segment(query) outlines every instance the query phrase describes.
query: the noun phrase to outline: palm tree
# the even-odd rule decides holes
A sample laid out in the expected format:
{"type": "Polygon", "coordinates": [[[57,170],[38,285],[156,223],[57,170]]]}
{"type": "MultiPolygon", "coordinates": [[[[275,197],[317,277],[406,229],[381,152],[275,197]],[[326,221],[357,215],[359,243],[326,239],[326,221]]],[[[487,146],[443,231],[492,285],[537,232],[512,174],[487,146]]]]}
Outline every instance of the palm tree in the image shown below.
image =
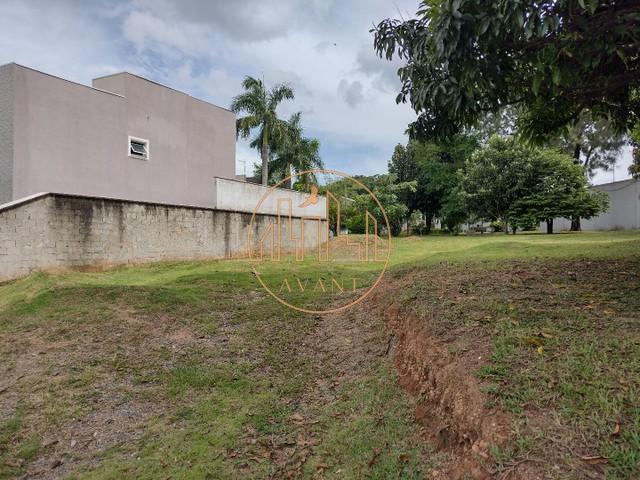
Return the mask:
{"type": "MultiPolygon", "coordinates": [[[[290,177],[296,172],[300,172],[313,169],[322,169],[324,166],[319,153],[320,142],[314,138],[305,138],[303,134],[303,130],[300,124],[301,117],[301,113],[299,112],[292,115],[286,126],[286,133],[284,138],[280,145],[274,145],[272,150],[275,154],[272,164],[276,178],[282,178],[289,177],[287,181],[287,187],[292,188],[292,180],[290,177]]],[[[304,186],[316,181],[315,175],[311,174],[305,174],[299,180],[304,186]]]]}
{"type": "Polygon", "coordinates": [[[263,82],[250,76],[246,76],[242,84],[245,91],[232,99],[231,110],[236,113],[246,112],[247,116],[237,119],[236,125],[237,129],[237,135],[245,139],[250,137],[252,131],[258,129],[257,133],[250,142],[250,146],[257,149],[260,153],[262,162],[262,185],[268,185],[268,162],[270,154],[270,148],[281,144],[286,134],[286,122],[278,119],[276,111],[277,107],[284,99],[294,99],[294,91],[287,84],[278,84],[267,91],[263,82]]]}

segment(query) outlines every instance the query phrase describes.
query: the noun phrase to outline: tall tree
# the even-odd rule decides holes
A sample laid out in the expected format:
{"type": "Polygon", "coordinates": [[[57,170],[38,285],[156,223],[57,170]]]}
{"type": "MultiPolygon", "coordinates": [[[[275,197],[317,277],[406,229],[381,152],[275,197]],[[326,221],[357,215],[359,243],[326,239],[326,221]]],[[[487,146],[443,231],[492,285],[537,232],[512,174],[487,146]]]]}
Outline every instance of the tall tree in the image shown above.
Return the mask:
{"type": "MultiPolygon", "coordinates": [[[[277,143],[270,147],[274,157],[270,167],[275,177],[281,179],[289,177],[287,183],[288,189],[293,187],[291,176],[296,173],[314,169],[322,169],[324,166],[319,153],[320,143],[317,139],[304,137],[303,130],[301,123],[301,113],[299,112],[292,115],[286,126],[286,130],[284,138],[279,144],[277,143]]],[[[311,174],[306,174],[299,177],[298,182],[302,185],[307,185],[315,181],[315,176],[311,174]]]]}
{"type": "Polygon", "coordinates": [[[520,145],[512,138],[502,138],[494,135],[485,146],[474,153],[466,163],[464,174],[461,183],[461,188],[465,191],[466,202],[470,211],[482,218],[502,221],[507,233],[510,221],[509,214],[510,210],[516,201],[526,195],[528,186],[532,180],[528,174],[529,166],[532,161],[533,149],[520,145]]]}
{"type": "Polygon", "coordinates": [[[577,164],[581,165],[586,176],[590,179],[598,169],[608,170],[614,167],[621,149],[626,143],[625,135],[615,131],[606,119],[593,119],[589,112],[583,112],[573,126],[566,129],[557,144],[563,152],[572,156],[577,164]]]}
{"type": "Polygon", "coordinates": [[[547,234],[553,233],[553,222],[555,218],[590,218],[606,210],[608,206],[608,197],[606,193],[598,191],[590,191],[582,168],[572,160],[570,156],[551,150],[535,151],[528,166],[528,173],[527,192],[511,206],[508,215],[514,225],[522,226],[537,225],[542,221],[547,222],[547,234]]]}
{"type": "MultiPolygon", "coordinates": [[[[411,145],[405,146],[398,144],[395,148],[391,159],[388,163],[388,170],[395,180],[396,183],[400,183],[418,180],[419,172],[414,151],[411,145]]],[[[415,190],[404,189],[397,194],[400,201],[407,206],[407,219],[414,211],[419,209],[419,193],[415,190]]]]}
{"type": "MultiPolygon", "coordinates": [[[[564,153],[573,156],[575,163],[581,166],[587,178],[591,178],[597,170],[609,170],[615,167],[619,153],[626,142],[626,136],[615,131],[607,119],[601,118],[594,119],[590,113],[585,111],[581,114],[573,125],[565,129],[557,144],[564,153]]],[[[581,231],[580,215],[572,218],[571,231],[581,231]]]]}
{"type": "Polygon", "coordinates": [[[251,147],[256,149],[260,152],[262,163],[261,170],[262,184],[267,186],[269,177],[268,170],[269,164],[270,148],[283,142],[287,132],[286,122],[278,118],[276,110],[279,104],[285,100],[294,98],[294,91],[287,84],[279,84],[267,90],[262,80],[247,76],[242,83],[244,91],[232,99],[231,110],[236,113],[244,112],[248,115],[236,120],[237,135],[245,139],[250,137],[252,132],[257,130],[250,143],[251,147]]]}
{"type": "Polygon", "coordinates": [[[409,144],[409,149],[414,157],[418,169],[416,194],[416,206],[425,216],[427,223],[427,231],[429,231],[434,217],[440,217],[448,227],[453,226],[460,217],[459,209],[453,209],[454,205],[460,205],[454,192],[459,183],[457,171],[464,167],[465,162],[478,146],[478,136],[459,134],[437,143],[412,141],[409,144]]]}
{"type": "Polygon", "coordinates": [[[379,55],[391,59],[396,55],[407,63],[398,72],[403,85],[397,102],[410,101],[419,118],[408,128],[411,135],[429,138],[447,137],[465,127],[473,126],[486,112],[496,112],[508,105],[521,105],[526,113],[520,119],[520,131],[533,140],[541,141],[575,121],[583,111],[590,110],[595,118],[608,117],[616,131],[625,131],[637,122],[640,109],[640,4],[633,0],[423,0],[415,18],[407,20],[386,19],[374,28],[374,46],[379,55]]]}
{"type": "Polygon", "coordinates": [[[543,221],[547,223],[547,233],[553,233],[553,219],[558,218],[590,218],[606,210],[608,206],[608,197],[606,193],[598,191],[590,191],[582,168],[568,155],[552,150],[545,149],[535,151],[528,166],[528,175],[527,192],[520,198],[516,200],[509,210],[509,217],[512,223],[517,226],[536,225],[543,221]]]}
{"type": "MultiPolygon", "coordinates": [[[[376,175],[369,177],[356,177],[373,192],[378,202],[374,201],[370,194],[361,188],[352,188],[344,207],[345,226],[353,233],[365,233],[365,212],[369,212],[377,221],[379,228],[385,225],[385,216],[389,223],[391,235],[396,236],[400,234],[407,215],[408,207],[398,198],[403,192],[415,190],[415,181],[397,183],[397,178],[393,175],[376,175]],[[384,211],[384,215],[380,208],[379,201],[384,211]]],[[[332,192],[340,192],[339,182],[336,184],[330,185],[332,192]]]]}
{"type": "Polygon", "coordinates": [[[554,149],[533,148],[519,143],[513,138],[492,137],[486,145],[475,153],[467,163],[461,185],[464,190],[466,202],[469,209],[480,217],[493,220],[501,220],[504,224],[506,233],[510,225],[514,233],[517,227],[526,227],[538,225],[542,220],[547,222],[549,234],[553,232],[553,219],[560,217],[571,218],[575,216],[590,218],[606,209],[606,194],[590,191],[582,167],[574,162],[573,158],[554,149]]]}

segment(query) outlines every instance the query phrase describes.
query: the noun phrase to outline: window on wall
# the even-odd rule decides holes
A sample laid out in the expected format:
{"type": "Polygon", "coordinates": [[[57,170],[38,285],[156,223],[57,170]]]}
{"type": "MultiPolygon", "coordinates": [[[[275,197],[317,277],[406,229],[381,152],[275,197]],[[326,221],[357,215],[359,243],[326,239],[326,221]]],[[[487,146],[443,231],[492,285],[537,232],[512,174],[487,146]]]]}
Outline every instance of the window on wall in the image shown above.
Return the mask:
{"type": "Polygon", "coordinates": [[[149,141],[144,139],[129,136],[128,147],[128,155],[131,157],[147,160],[149,159],[149,141]]]}

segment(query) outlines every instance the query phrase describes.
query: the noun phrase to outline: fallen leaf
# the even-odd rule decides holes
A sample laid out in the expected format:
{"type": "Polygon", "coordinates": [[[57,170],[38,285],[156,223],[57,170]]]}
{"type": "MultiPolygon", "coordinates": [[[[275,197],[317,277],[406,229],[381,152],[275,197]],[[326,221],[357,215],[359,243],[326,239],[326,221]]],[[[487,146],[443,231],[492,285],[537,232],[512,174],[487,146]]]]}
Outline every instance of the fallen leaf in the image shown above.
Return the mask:
{"type": "Polygon", "coordinates": [[[543,353],[543,348],[542,346],[538,346],[536,350],[538,354],[542,355],[543,353]]]}
{"type": "Polygon", "coordinates": [[[541,331],[539,335],[544,338],[548,339],[553,338],[553,335],[547,332],[543,331],[541,331]]]}
{"type": "Polygon", "coordinates": [[[410,457],[406,454],[400,454],[398,457],[398,461],[402,463],[404,463],[408,462],[409,458],[410,457]]]}
{"type": "Polygon", "coordinates": [[[300,413],[296,412],[291,416],[292,420],[297,421],[295,422],[300,422],[304,421],[304,419],[302,415],[300,413]]]}

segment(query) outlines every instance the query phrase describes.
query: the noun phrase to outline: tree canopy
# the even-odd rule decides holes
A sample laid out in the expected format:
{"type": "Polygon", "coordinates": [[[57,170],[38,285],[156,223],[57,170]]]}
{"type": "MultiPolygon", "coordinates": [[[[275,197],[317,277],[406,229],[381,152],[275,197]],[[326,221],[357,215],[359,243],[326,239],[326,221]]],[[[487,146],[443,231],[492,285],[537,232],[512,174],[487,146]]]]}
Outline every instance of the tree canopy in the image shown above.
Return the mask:
{"type": "Polygon", "coordinates": [[[615,166],[621,149],[626,143],[626,136],[615,131],[606,119],[593,119],[590,112],[583,112],[572,126],[566,129],[557,142],[550,143],[555,144],[565,153],[572,156],[576,162],[582,166],[585,174],[591,178],[597,170],[609,170],[615,166]]]}
{"type": "Polygon", "coordinates": [[[513,225],[523,227],[536,226],[544,220],[547,224],[547,233],[553,233],[553,222],[555,218],[590,218],[606,210],[608,203],[608,196],[603,192],[595,190],[589,190],[581,167],[571,160],[569,156],[550,150],[542,150],[533,155],[532,162],[529,166],[529,180],[526,193],[514,203],[508,213],[509,218],[513,225]]]}
{"type": "Polygon", "coordinates": [[[435,142],[428,142],[410,141],[406,147],[398,145],[395,150],[389,165],[389,172],[395,175],[396,182],[417,181],[415,190],[405,191],[399,197],[408,207],[407,216],[418,210],[424,217],[426,221],[426,231],[430,230],[432,220],[436,217],[440,217],[452,227],[459,223],[460,213],[459,209],[453,209],[454,205],[459,205],[455,196],[454,190],[458,183],[457,170],[463,167],[465,161],[478,146],[478,138],[474,135],[465,135],[459,134],[445,141],[435,142]]]}
{"type": "MultiPolygon", "coordinates": [[[[284,137],[271,145],[271,159],[269,163],[269,174],[275,183],[296,173],[316,169],[325,168],[320,156],[320,143],[318,139],[305,137],[301,123],[301,112],[292,115],[287,123],[284,137]]],[[[315,175],[308,173],[298,177],[297,181],[302,187],[316,181],[315,175]]],[[[286,186],[292,189],[293,185],[290,177],[286,186]]]]}
{"type": "Polygon", "coordinates": [[[281,101],[294,98],[294,91],[287,84],[278,84],[268,90],[262,81],[247,75],[242,84],[244,92],[233,98],[230,109],[235,113],[244,112],[248,114],[236,120],[237,135],[245,139],[250,137],[252,132],[256,132],[251,139],[250,146],[260,152],[262,162],[261,173],[263,185],[267,185],[269,177],[268,170],[268,165],[270,150],[273,146],[284,143],[287,133],[287,126],[286,122],[278,118],[276,110],[281,101]]]}
{"type": "Polygon", "coordinates": [[[467,162],[461,184],[466,200],[467,208],[481,217],[492,219],[501,220],[505,226],[528,228],[536,227],[541,221],[546,221],[549,226],[548,232],[552,233],[553,218],[571,218],[576,216],[589,218],[607,209],[607,197],[604,193],[590,190],[582,168],[571,157],[553,149],[532,148],[519,144],[512,138],[491,137],[487,145],[477,151],[467,162]]]}
{"type": "Polygon", "coordinates": [[[397,71],[403,84],[397,102],[409,101],[419,117],[409,127],[409,134],[419,138],[444,138],[473,125],[488,112],[498,112],[507,105],[522,106],[524,114],[518,119],[520,132],[533,140],[542,141],[576,121],[582,112],[589,110],[595,118],[608,118],[616,131],[626,131],[637,122],[640,109],[640,4],[635,0],[426,0],[421,3],[415,18],[407,20],[386,19],[374,28],[374,46],[379,55],[391,60],[396,54],[407,63],[397,71]]]}

